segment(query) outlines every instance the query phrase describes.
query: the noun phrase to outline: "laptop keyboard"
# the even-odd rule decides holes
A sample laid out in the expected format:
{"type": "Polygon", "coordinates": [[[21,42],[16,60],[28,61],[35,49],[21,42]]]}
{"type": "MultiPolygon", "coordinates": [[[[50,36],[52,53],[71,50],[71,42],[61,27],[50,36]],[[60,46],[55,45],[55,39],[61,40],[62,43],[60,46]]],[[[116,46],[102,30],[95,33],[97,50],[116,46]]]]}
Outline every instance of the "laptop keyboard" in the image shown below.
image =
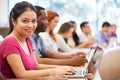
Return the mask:
{"type": "Polygon", "coordinates": [[[87,73],[87,71],[85,70],[78,70],[73,74],[67,74],[68,79],[69,78],[76,77],[85,77],[87,73]]]}
{"type": "Polygon", "coordinates": [[[75,72],[76,73],[72,75],[82,75],[82,70],[78,70],[75,72]]]}

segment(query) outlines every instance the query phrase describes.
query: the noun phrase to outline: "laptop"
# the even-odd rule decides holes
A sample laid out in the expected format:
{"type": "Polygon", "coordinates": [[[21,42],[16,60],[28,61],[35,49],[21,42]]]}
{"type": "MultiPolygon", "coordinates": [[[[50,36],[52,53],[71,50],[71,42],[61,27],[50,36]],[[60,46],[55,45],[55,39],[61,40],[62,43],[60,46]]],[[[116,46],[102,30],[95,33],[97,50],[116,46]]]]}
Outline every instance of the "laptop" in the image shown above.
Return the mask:
{"type": "MultiPolygon", "coordinates": [[[[93,57],[94,59],[98,46],[97,44],[96,46],[92,46],[91,48],[86,56],[87,60],[88,60],[88,64],[87,63],[86,68],[76,70],[75,74],[69,75],[66,76],[69,78],[85,78],[88,73],[88,66],[89,66],[91,61],[93,62],[93,57]]],[[[95,74],[98,66],[98,62],[96,62],[95,67],[95,74]],[[96,65],[97,63],[97,67],[96,65]]],[[[100,55],[101,55],[101,54],[100,53],[100,55]]],[[[100,59],[100,58],[99,57],[99,59],[100,59]]]]}

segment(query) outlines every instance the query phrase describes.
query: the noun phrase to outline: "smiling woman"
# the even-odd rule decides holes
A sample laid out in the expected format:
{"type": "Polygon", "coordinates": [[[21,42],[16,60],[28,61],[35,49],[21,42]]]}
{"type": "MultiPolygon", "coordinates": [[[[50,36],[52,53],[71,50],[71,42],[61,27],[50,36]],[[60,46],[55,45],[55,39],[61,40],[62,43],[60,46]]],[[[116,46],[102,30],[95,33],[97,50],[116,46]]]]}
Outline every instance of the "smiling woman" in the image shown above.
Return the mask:
{"type": "Polygon", "coordinates": [[[60,67],[56,65],[50,65],[38,64],[37,60],[36,59],[35,54],[33,49],[32,44],[29,38],[29,36],[31,36],[33,32],[36,28],[37,24],[37,20],[36,9],[31,3],[23,1],[23,2],[16,3],[12,10],[11,9],[10,16],[10,30],[9,34],[3,41],[0,46],[0,71],[6,79],[7,78],[24,78],[33,79],[48,80],[49,78],[53,80],[66,80],[65,76],[64,76],[59,75],[59,77],[54,74],[60,74],[73,73],[74,71],[74,69],[73,68],[68,66],[60,67]],[[46,69],[44,70],[39,70],[41,69],[46,69]],[[52,75],[54,75],[54,76],[55,77],[51,76],[52,75]],[[53,69],[50,69],[51,68],[53,69]],[[49,76],[51,77],[48,77],[49,76]]]}

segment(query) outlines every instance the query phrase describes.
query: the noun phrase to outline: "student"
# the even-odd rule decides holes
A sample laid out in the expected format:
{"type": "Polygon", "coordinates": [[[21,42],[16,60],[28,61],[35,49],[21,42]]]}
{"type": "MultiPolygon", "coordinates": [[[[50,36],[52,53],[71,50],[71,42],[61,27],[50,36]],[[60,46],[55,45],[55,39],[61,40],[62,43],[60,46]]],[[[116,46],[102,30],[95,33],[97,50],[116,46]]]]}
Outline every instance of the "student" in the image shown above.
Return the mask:
{"type": "Polygon", "coordinates": [[[40,35],[43,40],[44,41],[46,46],[48,47],[50,51],[54,53],[58,53],[57,42],[56,36],[54,32],[54,29],[57,25],[59,21],[59,15],[55,12],[51,10],[49,10],[47,11],[48,17],[47,18],[49,23],[48,24],[47,31],[43,33],[40,33],[40,35]]]}
{"type": "Polygon", "coordinates": [[[95,35],[95,39],[99,42],[101,46],[106,47],[108,46],[109,41],[107,33],[109,29],[109,27],[112,25],[108,22],[104,22],[102,25],[102,27],[100,31],[96,34],[95,35]]]}
{"type": "Polygon", "coordinates": [[[111,28],[110,26],[109,29],[107,32],[108,38],[114,37],[117,38],[116,29],[117,31],[117,26],[115,24],[111,24],[111,28]]]}
{"type": "Polygon", "coordinates": [[[77,25],[75,21],[69,21],[73,25],[74,31],[73,30],[72,37],[69,38],[69,39],[67,40],[68,45],[70,45],[71,47],[76,47],[76,48],[89,48],[91,43],[90,43],[91,41],[90,41],[91,39],[86,40],[83,42],[81,43],[81,38],[78,35],[76,31],[77,25]],[[72,43],[74,43],[72,44],[72,43]],[[74,45],[73,45],[74,44],[74,45]]]}
{"type": "Polygon", "coordinates": [[[70,52],[75,51],[73,48],[69,47],[70,46],[66,43],[65,39],[66,40],[72,36],[73,30],[74,30],[73,25],[68,22],[66,22],[62,24],[59,30],[57,35],[56,36],[58,40],[58,47],[60,51],[65,52],[70,52]]]}
{"type": "Polygon", "coordinates": [[[67,55],[59,54],[61,53],[56,53],[56,54],[50,51],[45,45],[42,39],[41,40],[41,36],[37,35],[41,32],[45,32],[47,28],[48,25],[47,14],[45,11],[45,9],[39,6],[36,6],[37,11],[38,25],[35,31],[34,32],[34,33],[31,37],[31,38],[33,45],[33,46],[35,50],[38,55],[37,55],[36,56],[39,63],[51,64],[66,65],[77,66],[84,65],[86,61],[85,55],[83,54],[79,54],[82,56],[77,55],[77,53],[74,57],[74,55],[72,56],[71,54],[67,55]],[[48,57],[50,58],[40,58],[39,59],[38,54],[39,56],[48,57]]]}
{"type": "MultiPolygon", "coordinates": [[[[71,50],[71,51],[75,49],[69,48],[69,47],[65,41],[64,39],[68,39],[71,35],[72,36],[73,29],[73,25],[68,22],[66,22],[62,24],[58,32],[57,36],[58,42],[58,48],[59,46],[60,50],[64,51],[67,50],[71,50]]],[[[91,62],[88,68],[88,70],[89,72],[94,74],[94,67],[92,63],[91,62]]]]}
{"type": "MultiPolygon", "coordinates": [[[[0,67],[1,67],[0,71],[4,76],[6,78],[24,78],[35,79],[39,79],[43,80],[43,78],[51,75],[64,74],[70,74],[75,72],[75,71],[72,67],[66,66],[58,67],[60,66],[54,65],[50,65],[38,64],[37,60],[36,59],[34,51],[32,47],[32,44],[29,38],[33,33],[37,26],[37,18],[36,11],[35,7],[31,4],[27,2],[23,1],[16,4],[13,8],[10,13],[10,33],[3,41],[0,46],[0,67]]],[[[59,75],[60,76],[64,79],[62,80],[66,80],[66,78],[59,75]]],[[[57,78],[55,79],[57,80],[57,78]]]]}
{"type": "Polygon", "coordinates": [[[77,27],[77,25],[75,21],[70,21],[68,22],[72,24],[74,29],[72,35],[67,41],[68,45],[70,45],[72,47],[76,47],[80,44],[78,35],[76,31],[77,27]]]}
{"type": "Polygon", "coordinates": [[[56,36],[58,40],[58,47],[61,52],[70,52],[79,51],[83,49],[78,48],[74,48],[70,47],[67,43],[67,41],[71,36],[72,38],[72,34],[74,30],[74,29],[73,25],[69,22],[66,22],[62,24],[59,30],[57,35],[56,36]]]}
{"type": "Polygon", "coordinates": [[[94,41],[94,38],[92,37],[91,30],[89,24],[89,22],[85,21],[87,22],[82,22],[80,25],[81,32],[79,36],[80,40],[80,42],[81,44],[86,43],[86,47],[89,47],[89,49],[94,41]]]}

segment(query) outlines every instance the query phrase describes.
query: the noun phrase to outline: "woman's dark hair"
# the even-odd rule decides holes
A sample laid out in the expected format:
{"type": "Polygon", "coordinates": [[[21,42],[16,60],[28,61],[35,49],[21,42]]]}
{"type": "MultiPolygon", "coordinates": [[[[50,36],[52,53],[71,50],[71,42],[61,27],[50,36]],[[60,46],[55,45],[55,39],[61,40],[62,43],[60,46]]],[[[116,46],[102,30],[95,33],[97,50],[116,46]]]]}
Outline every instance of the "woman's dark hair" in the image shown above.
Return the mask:
{"type": "Polygon", "coordinates": [[[62,24],[58,32],[59,34],[67,32],[70,28],[73,28],[73,25],[71,24],[72,23],[66,22],[62,24]]]}
{"type": "Polygon", "coordinates": [[[12,19],[17,20],[18,17],[24,12],[28,10],[33,10],[36,14],[36,9],[31,3],[24,1],[20,2],[19,2],[15,4],[15,6],[11,9],[9,19],[9,23],[10,29],[9,34],[12,32],[14,27],[13,26],[11,19],[14,18],[12,19]]]}
{"type": "MultiPolygon", "coordinates": [[[[77,34],[75,30],[72,34],[73,39],[75,43],[75,46],[78,46],[80,44],[78,35],[77,34]]],[[[70,22],[73,26],[73,28],[75,23],[76,25],[76,22],[74,21],[69,21],[69,24],[70,22]]]]}

